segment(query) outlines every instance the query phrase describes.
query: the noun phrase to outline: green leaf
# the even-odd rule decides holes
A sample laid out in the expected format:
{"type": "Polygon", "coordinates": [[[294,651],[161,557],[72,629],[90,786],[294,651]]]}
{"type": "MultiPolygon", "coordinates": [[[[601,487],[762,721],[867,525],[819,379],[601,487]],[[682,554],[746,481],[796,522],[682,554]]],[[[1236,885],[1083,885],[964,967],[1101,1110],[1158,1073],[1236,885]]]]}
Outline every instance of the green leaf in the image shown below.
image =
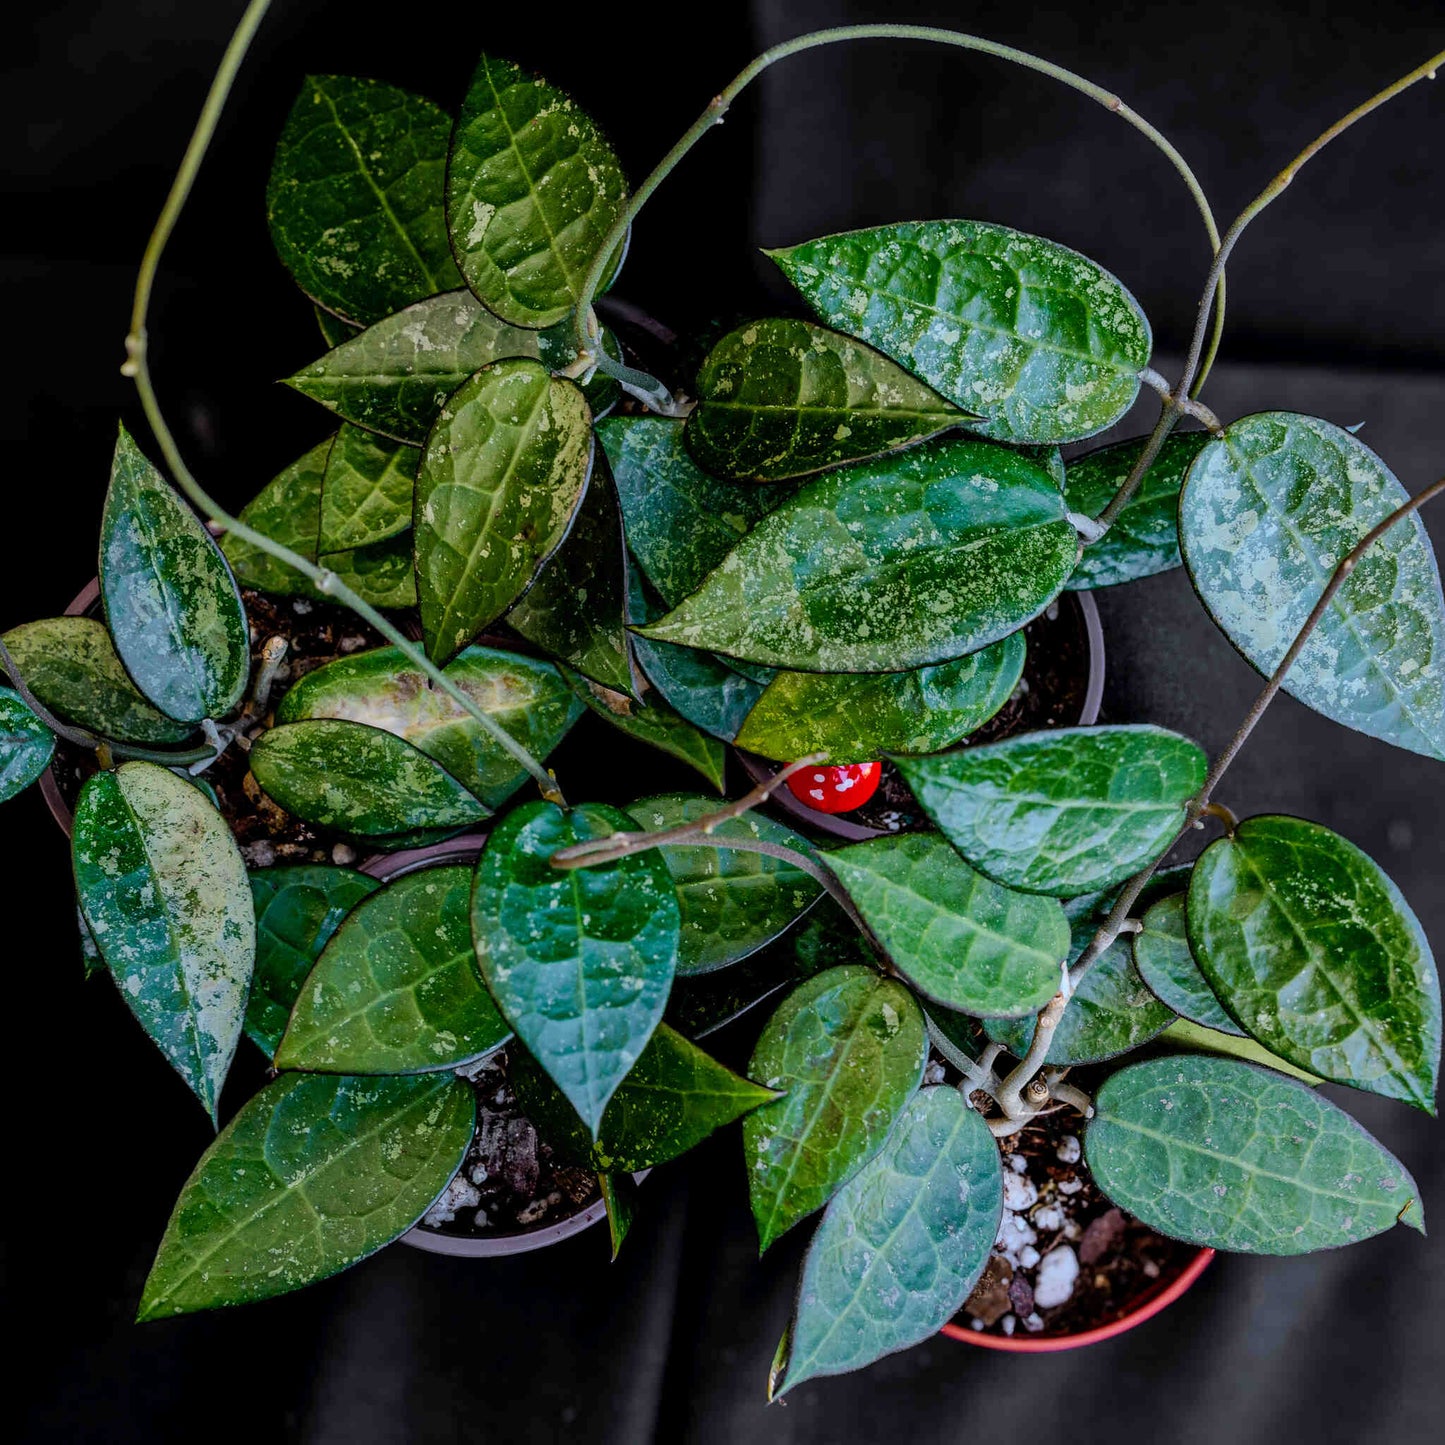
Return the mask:
{"type": "Polygon", "coordinates": [[[418,596],[413,566],[413,554],[410,535],[404,535],[374,545],[322,556],[318,560],[364,601],[375,607],[389,609],[411,608],[417,606],[418,596]]]}
{"type": "Polygon", "coordinates": [[[993,744],[924,758],[897,758],[897,765],[922,807],[969,862],[992,878],[1009,886],[1066,897],[1120,883],[1165,850],[1185,821],[1185,804],[1203,783],[1208,761],[1200,748],[1187,738],[1150,724],[1065,729],[1022,735],[993,744]]]}
{"type": "Polygon", "coordinates": [[[1163,1234],[1193,1243],[1247,1253],[1293,1255],[1360,1241],[1402,1222],[1424,1231],[1418,1188],[1406,1169],[1343,1111],[1298,1081],[1232,1060],[1183,1055],[1133,1065],[1114,1074],[1095,1096],[1095,1113],[1085,1136],[1086,1160],[1100,1188],[1117,1204],[1163,1234]]]}
{"type": "Polygon", "coordinates": [[[626,814],[602,804],[583,804],[567,812],[540,800],[515,809],[493,830],[477,865],[472,901],[472,930],[482,977],[520,1040],[546,1070],[595,1135],[608,1102],[645,1047],[665,1008],[678,950],[679,911],[666,863],[654,853],[635,854],[598,867],[564,870],[551,867],[550,856],[565,846],[634,827],[626,814]]]}
{"type": "Polygon", "coordinates": [[[166,715],[188,724],[227,715],[243,698],[250,665],[248,623],[235,582],[211,535],[121,428],[117,443],[101,527],[100,586],[107,621],[119,656],[142,693],[166,715]]]}
{"type": "Polygon", "coordinates": [[[36,781],[49,764],[54,748],[54,736],[18,693],[7,687],[0,686],[0,801],[8,800],[36,781]]]}
{"type": "MultiPolygon", "coordinates": [[[[280,725],[325,717],[364,724],[395,734],[436,761],[488,807],[496,808],[513,793],[528,775],[456,701],[431,683],[396,647],[374,649],[335,660],[305,675],[287,692],[275,714],[280,725]]],[[[560,742],[583,711],[569,688],[551,664],[508,651],[476,646],[466,649],[445,668],[446,676],[536,758],[545,758],[560,742]]]]}
{"type": "Polygon", "coordinates": [[[1057,487],[1044,469],[1016,452],[982,441],[954,438],[822,475],[806,485],[753,528],[695,592],[644,635],[801,671],[900,671],[957,658],[1018,630],[1057,595],[1077,559],[1078,542],[1057,487]]]}
{"type": "Polygon", "coordinates": [[[685,450],[683,421],[647,416],[617,416],[596,428],[616,481],[628,543],[644,574],[670,608],[696,589],[756,522],[769,513],[789,494],[787,488],[762,488],[719,481],[701,471],[685,450]]]}
{"type": "Polygon", "coordinates": [[[880,1153],[840,1190],[828,1207],[805,1259],[783,1370],[774,1377],[772,1399],[810,1378],[847,1372],[931,1337],[963,1306],[988,1261],[1002,1215],[1003,1181],[998,1148],[983,1119],[952,1087],[927,1087],[910,1100],[880,1153]]]}
{"type": "Polygon", "coordinates": [[[784,1096],[752,1112],[743,1123],[743,1140],[751,1203],[762,1251],[800,1220],[826,1203],[878,1150],[920,1082],[927,1053],[926,1026],[920,1009],[905,986],[860,965],[831,968],[795,988],[768,1020],[753,1054],[748,1074],[784,1096]]]}
{"type": "Polygon", "coordinates": [[[605,462],[597,463],[572,529],[520,602],[507,614],[507,621],[524,637],[594,681],[619,692],[632,693],[634,684],[628,658],[625,627],[626,581],[621,517],[605,462]]]}
{"type": "Polygon", "coordinates": [[[1227,1033],[1202,1026],[1183,1018],[1178,1018],[1157,1037],[1159,1042],[1191,1052],[1205,1052],[1257,1064],[1291,1076],[1313,1086],[1323,1082],[1320,1078],[1275,1055],[1254,1040],[1238,1033],[1227,1033]]]}
{"type": "Polygon", "coordinates": [[[1243,1032],[1233,1023],[1197,965],[1187,936],[1185,894],[1179,892],[1153,905],[1142,918],[1143,930],[1133,936],[1134,961],[1140,975],[1159,1000],[1180,1016],[1215,1031],[1243,1036],[1243,1032]]]}
{"type": "Polygon", "coordinates": [[[457,829],[482,821],[490,812],[454,777],[419,749],[388,731],[351,721],[318,718],[272,728],[255,741],[248,759],[256,781],[277,804],[308,823],[361,837],[385,836],[421,829],[457,829]]]}
{"type": "MultiPolygon", "coordinates": [[[[788,929],[820,897],[820,885],[802,870],[784,860],[759,853],[706,846],[667,845],[656,850],[664,858],[676,888],[681,920],[677,973],[681,976],[710,972],[749,956],[788,929]]],[[[698,795],[675,793],[646,798],[630,805],[627,811],[642,829],[652,831],[692,822],[717,810],[717,800],[698,795]]],[[[760,841],[811,854],[810,846],[792,830],[754,811],[721,823],[712,830],[713,838],[760,841]]]]}
{"type": "Polygon", "coordinates": [[[190,724],[179,723],[154,708],[135,687],[119,657],[104,624],[92,617],[66,616],[19,625],[2,636],[25,682],[40,702],[60,719],[117,741],[147,744],[182,742],[195,730],[190,724]]]}
{"type": "Polygon", "coordinates": [[[834,873],[901,974],[923,994],[950,1009],[978,1016],[1020,1016],[1037,1012],[1059,989],[1062,965],[1070,947],[1070,926],[1058,901],[1001,887],[970,867],[937,834],[919,833],[878,838],[821,854],[822,862],[834,873]]]}
{"type": "Polygon", "coordinates": [[[563,667],[562,671],[576,694],[599,716],[623,732],[679,759],[694,768],[721,793],[724,789],[726,750],[720,741],[701,732],[660,699],[653,698],[644,706],[621,694],[598,686],[563,667]]]}
{"type": "Polygon", "coordinates": [[[476,1102],[470,1085],[452,1075],[382,1078],[288,1074],[277,1078],[246,1104],[205,1153],[178,1200],[145,1287],[138,1316],[141,1321],[274,1297],[337,1273],[397,1238],[417,1221],[455,1175],[473,1135],[476,1102]]]}
{"type": "Polygon", "coordinates": [[[281,259],[307,296],[349,322],[370,324],[423,297],[457,287],[460,279],[448,247],[443,211],[443,185],[451,123],[448,114],[421,96],[373,80],[340,76],[308,76],[279,139],[267,190],[267,206],[272,238],[281,259]]]}
{"type": "Polygon", "coordinates": [[[354,870],[326,865],[307,864],[254,870],[249,875],[255,912],[257,940],[255,969],[244,1021],[244,1032],[271,1059],[280,1043],[299,992],[316,959],[350,910],[381,885],[375,880],[354,870]]]}
{"type": "Polygon", "coordinates": [[[428,867],[397,878],[354,908],[325,947],[299,995],[275,1059],[278,1068],[349,1074],[401,1074],[451,1068],[494,1051],[512,1035],[477,974],[470,928],[470,867],[428,867]]]}
{"type": "Polygon", "coordinates": [[[947,663],[900,673],[824,674],[780,671],[759,698],[737,736],[738,745],[765,757],[787,762],[820,750],[836,763],[867,762],[885,753],[930,753],[948,746],[984,724],[1007,702],[1021,678],[1026,654],[1024,634],[1020,630],[979,651],[947,663]]]}
{"type": "MultiPolygon", "coordinates": [[[[1266,676],[1276,668],[1342,559],[1373,528],[1407,500],[1408,494],[1376,455],[1349,433],[1325,421],[1284,411],[1244,417],[1201,450],[1180,499],[1181,545],[1191,579],[1214,620],[1250,663],[1266,676]]],[[[1353,729],[1427,756],[1445,759],[1445,605],[1437,564],[1421,518],[1416,514],[1395,525],[1367,551],[1337,594],[1284,681],[1285,690],[1311,708],[1353,729]]]]}
{"type": "Polygon", "coordinates": [[[623,207],[628,189],[618,161],[592,120],[563,93],[508,62],[483,55],[475,71],[453,135],[447,182],[447,215],[454,251],[469,286],[488,308],[504,320],[520,326],[545,327],[569,315],[579,299],[584,276],[623,207]]]}
{"type": "Polygon", "coordinates": [[[686,423],[686,442],[702,469],[722,478],[782,481],[907,446],[977,418],[952,405],[883,355],[839,333],[800,320],[767,319],[736,329],[715,345],[697,375],[698,403],[686,423]]]}
{"type": "Polygon", "coordinates": [[[416,448],[393,443],[350,425],[340,427],[327,459],[323,482],[318,550],[328,554],[381,542],[404,531],[412,525],[413,495],[421,452],[416,448]]]}
{"type": "Polygon", "coordinates": [[[84,917],[128,1006],[167,1059],[215,1119],[218,1097],[240,1037],[256,949],[254,909],[245,867],[226,822],[196,787],[161,766],[137,761],[89,778],[76,803],[72,848],[77,893],[84,917]]]}
{"type": "Polygon", "coordinates": [[[535,360],[513,359],[496,362],[477,373],[452,396],[429,435],[416,490],[416,573],[423,625],[430,657],[443,663],[518,600],[543,564],[567,535],[587,485],[592,453],[591,418],[585,398],[573,382],[553,377],[535,360]]]}
{"type": "Polygon", "coordinates": [[[1245,820],[1233,833],[1210,844],[1195,866],[1188,895],[1188,931],[1201,971],[1231,1016],[1266,1048],[1326,1079],[1410,1103],[1433,1114],[1441,1044],[1441,1004],[1438,974],[1424,931],[1395,884],[1364,852],[1325,827],[1289,816],[1260,816],[1245,820]]]}
{"type": "Polygon", "coordinates": [[[323,339],[329,348],[337,347],[358,334],[358,328],[352,324],[313,302],[312,309],[323,339]]]}
{"type": "Polygon", "coordinates": [[[635,1214],[637,1187],[631,1175],[600,1173],[596,1176],[607,1214],[612,1261],[616,1260],[626,1236],[630,1229],[635,1214]]]}
{"type": "MultiPolygon", "coordinates": [[[[1104,537],[1086,547],[1066,587],[1075,591],[1115,585],[1164,572],[1181,565],[1177,521],[1179,492],[1189,467],[1210,437],[1205,432],[1169,435],[1139,487],[1104,537]]],[[[1090,452],[1067,463],[1065,494],[1069,510],[1092,518],[1103,512],[1123,485],[1148,440],[1139,437],[1090,452]]]]}
{"type": "Polygon", "coordinates": [[[1105,429],[1127,412],[1138,392],[1140,370],[1149,363],[1152,341],[1149,325],[1134,298],[1117,279],[1085,257],[1059,244],[997,225],[953,220],[891,225],[827,237],[769,253],[823,321],[880,349],[953,402],[984,414],[980,432],[1000,440],[1025,443],[1076,441],[1105,429]]]}

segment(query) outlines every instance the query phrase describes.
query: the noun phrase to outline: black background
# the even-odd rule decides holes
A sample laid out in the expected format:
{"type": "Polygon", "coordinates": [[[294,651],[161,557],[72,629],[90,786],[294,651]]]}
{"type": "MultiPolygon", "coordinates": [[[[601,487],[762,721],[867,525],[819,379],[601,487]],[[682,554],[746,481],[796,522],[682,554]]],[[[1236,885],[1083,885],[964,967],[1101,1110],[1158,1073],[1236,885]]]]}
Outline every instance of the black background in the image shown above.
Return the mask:
{"type": "MultiPolygon", "coordinates": [[[[27,1441],[165,1441],[248,1434],[289,1441],[833,1442],[903,1437],[925,1444],[980,1435],[1058,1439],[1421,1441],[1438,1437],[1445,1249],[1402,1230],[1342,1253],[1291,1261],[1220,1259],[1186,1300],[1126,1339],[1072,1355],[1014,1360],[938,1339],[854,1377],[810,1385],[768,1410],[761,1390],[804,1241],[789,1237],[761,1264],[754,1258],[735,1134],[649,1181],[644,1212],[615,1267],[595,1233],[541,1255],[474,1264],[392,1249],[341,1278],[268,1305],[137,1329],[128,1322],[172,1199],[209,1134],[199,1109],[140,1036],[106,982],[81,983],[64,843],[33,791],[4,809],[6,1285],[14,1403],[27,1441]]],[[[1354,4],[874,5],[818,0],[688,7],[400,6],[283,0],[263,30],[165,267],[151,321],[157,385],[192,463],[225,500],[238,503],[327,429],[323,415],[273,382],[318,353],[314,322],[269,250],[261,201],[270,147],[305,72],[372,73],[454,105],[483,46],[544,71],[598,117],[638,179],[729,76],[762,46],[817,25],[884,19],[955,25],[1045,54],[1112,88],[1167,132],[1192,162],[1224,221],[1335,116],[1445,44],[1441,6],[1390,0],[1354,4]]],[[[1190,200],[1162,158],[1105,111],[1046,82],[970,56],[871,43],[793,59],[765,77],[662,191],[639,226],[620,292],[680,328],[788,303],[755,248],[892,219],[959,214],[1006,222],[1078,246],[1124,278],[1152,318],[1162,358],[1182,349],[1207,255],[1190,200]]],[[[9,194],[4,231],[0,627],[57,612],[93,573],[96,530],[117,414],[141,432],[130,386],[119,375],[134,267],[239,3],[74,2],[11,23],[0,99],[9,194]]],[[[1445,208],[1439,171],[1445,92],[1423,85],[1337,142],[1255,227],[1230,267],[1232,326],[1210,400],[1224,416],[1283,405],[1354,423],[1414,490],[1445,470],[1445,208]]],[[[1382,861],[1445,949],[1441,768],[1338,729],[1285,698],[1270,713],[1224,791],[1236,811],[1294,810],[1338,828],[1382,861]]],[[[1160,721],[1220,746],[1257,686],[1175,574],[1100,596],[1111,663],[1104,718],[1160,721]]],[[[1429,1211],[1445,1208],[1441,1130],[1421,1115],[1357,1095],[1342,1100],[1415,1170],[1429,1211]]],[[[598,789],[645,792],[668,780],[642,756],[628,775],[609,750],[598,789]]],[[[567,756],[576,795],[591,760],[584,738],[567,756]]],[[[244,1064],[229,1107],[256,1081],[244,1064]]]]}

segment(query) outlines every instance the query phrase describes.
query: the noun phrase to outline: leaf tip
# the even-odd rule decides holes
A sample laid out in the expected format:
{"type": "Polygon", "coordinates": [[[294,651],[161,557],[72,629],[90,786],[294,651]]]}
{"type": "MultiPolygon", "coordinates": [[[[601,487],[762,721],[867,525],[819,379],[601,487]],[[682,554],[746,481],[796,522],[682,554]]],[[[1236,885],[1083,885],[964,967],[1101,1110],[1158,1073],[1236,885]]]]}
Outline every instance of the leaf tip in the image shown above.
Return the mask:
{"type": "Polygon", "coordinates": [[[1416,1230],[1424,1237],[1427,1233],[1424,1219],[1422,1202],[1417,1195],[1408,1200],[1397,1216],[1397,1222],[1408,1226],[1416,1230]]]}

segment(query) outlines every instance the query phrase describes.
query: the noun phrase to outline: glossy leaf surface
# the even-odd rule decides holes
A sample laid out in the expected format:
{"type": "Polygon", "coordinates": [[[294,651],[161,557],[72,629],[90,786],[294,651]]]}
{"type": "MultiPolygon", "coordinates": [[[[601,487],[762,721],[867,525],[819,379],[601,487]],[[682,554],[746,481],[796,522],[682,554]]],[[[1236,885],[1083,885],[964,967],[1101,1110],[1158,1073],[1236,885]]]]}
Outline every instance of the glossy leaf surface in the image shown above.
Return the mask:
{"type": "Polygon", "coordinates": [[[22,791],[37,779],[49,764],[54,747],[54,735],[14,689],[0,686],[0,801],[5,801],[22,791]]]}
{"type": "Polygon", "coordinates": [[[1151,992],[1169,1008],[1182,1017],[1212,1030],[1243,1036],[1214,993],[1195,961],[1187,934],[1185,894],[1179,893],[1158,901],[1142,916],[1143,930],[1133,936],[1132,944],[1136,968],[1151,992]]]}
{"type": "Polygon", "coordinates": [[[328,455],[323,483],[318,551],[324,554],[370,545],[397,535],[412,526],[413,498],[416,474],[421,455],[419,449],[390,442],[350,425],[341,426],[328,455]]]}
{"type": "Polygon", "coordinates": [[[1272,1053],[1254,1040],[1239,1032],[1227,1033],[1202,1026],[1180,1016],[1158,1036],[1159,1042],[1191,1052],[1204,1052],[1260,1065],[1288,1075],[1312,1086],[1321,1084],[1320,1078],[1272,1053]]]}

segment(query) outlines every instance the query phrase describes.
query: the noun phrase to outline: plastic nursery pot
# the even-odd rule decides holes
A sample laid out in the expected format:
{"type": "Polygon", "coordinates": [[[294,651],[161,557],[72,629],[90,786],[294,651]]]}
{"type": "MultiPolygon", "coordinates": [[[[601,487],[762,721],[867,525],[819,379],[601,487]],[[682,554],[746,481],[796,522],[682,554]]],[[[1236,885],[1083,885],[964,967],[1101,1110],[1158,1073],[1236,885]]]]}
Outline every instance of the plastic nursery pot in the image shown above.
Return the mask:
{"type": "MultiPolygon", "coordinates": [[[[1070,725],[1089,726],[1097,720],[1102,700],[1105,671],[1105,649],[1097,606],[1091,593],[1066,591],[1060,595],[1057,604],[1060,621],[1071,617],[1087,658],[1079,716],[1068,720],[1070,725]]],[[[790,820],[850,842],[885,836],[889,830],[868,824],[844,814],[828,814],[807,806],[784,787],[771,794],[770,804],[788,815],[790,820]]],[[[781,764],[734,747],[733,752],[753,782],[761,783],[774,775],[781,764]]]]}
{"type": "MultiPolygon", "coordinates": [[[[583,1232],[605,1218],[606,1208],[600,1197],[568,1217],[530,1230],[498,1231],[494,1234],[471,1236],[447,1234],[419,1223],[400,1237],[399,1242],[428,1252],[463,1257],[494,1257],[525,1253],[553,1245],[583,1232]]],[[[373,856],[360,866],[360,871],[385,883],[420,869],[448,864],[474,863],[481,851],[485,838],[474,833],[425,847],[373,856]]]]}
{"type": "Polygon", "coordinates": [[[1162,1278],[1121,1317],[1101,1326],[1071,1334],[1006,1336],[973,1329],[951,1321],[942,1327],[941,1333],[950,1338],[987,1349],[1023,1354],[1059,1352],[1081,1348],[1114,1338],[1145,1323],[1181,1297],[1195,1284],[1216,1254],[1212,1248],[1203,1248],[1172,1277],[1162,1278]]]}

